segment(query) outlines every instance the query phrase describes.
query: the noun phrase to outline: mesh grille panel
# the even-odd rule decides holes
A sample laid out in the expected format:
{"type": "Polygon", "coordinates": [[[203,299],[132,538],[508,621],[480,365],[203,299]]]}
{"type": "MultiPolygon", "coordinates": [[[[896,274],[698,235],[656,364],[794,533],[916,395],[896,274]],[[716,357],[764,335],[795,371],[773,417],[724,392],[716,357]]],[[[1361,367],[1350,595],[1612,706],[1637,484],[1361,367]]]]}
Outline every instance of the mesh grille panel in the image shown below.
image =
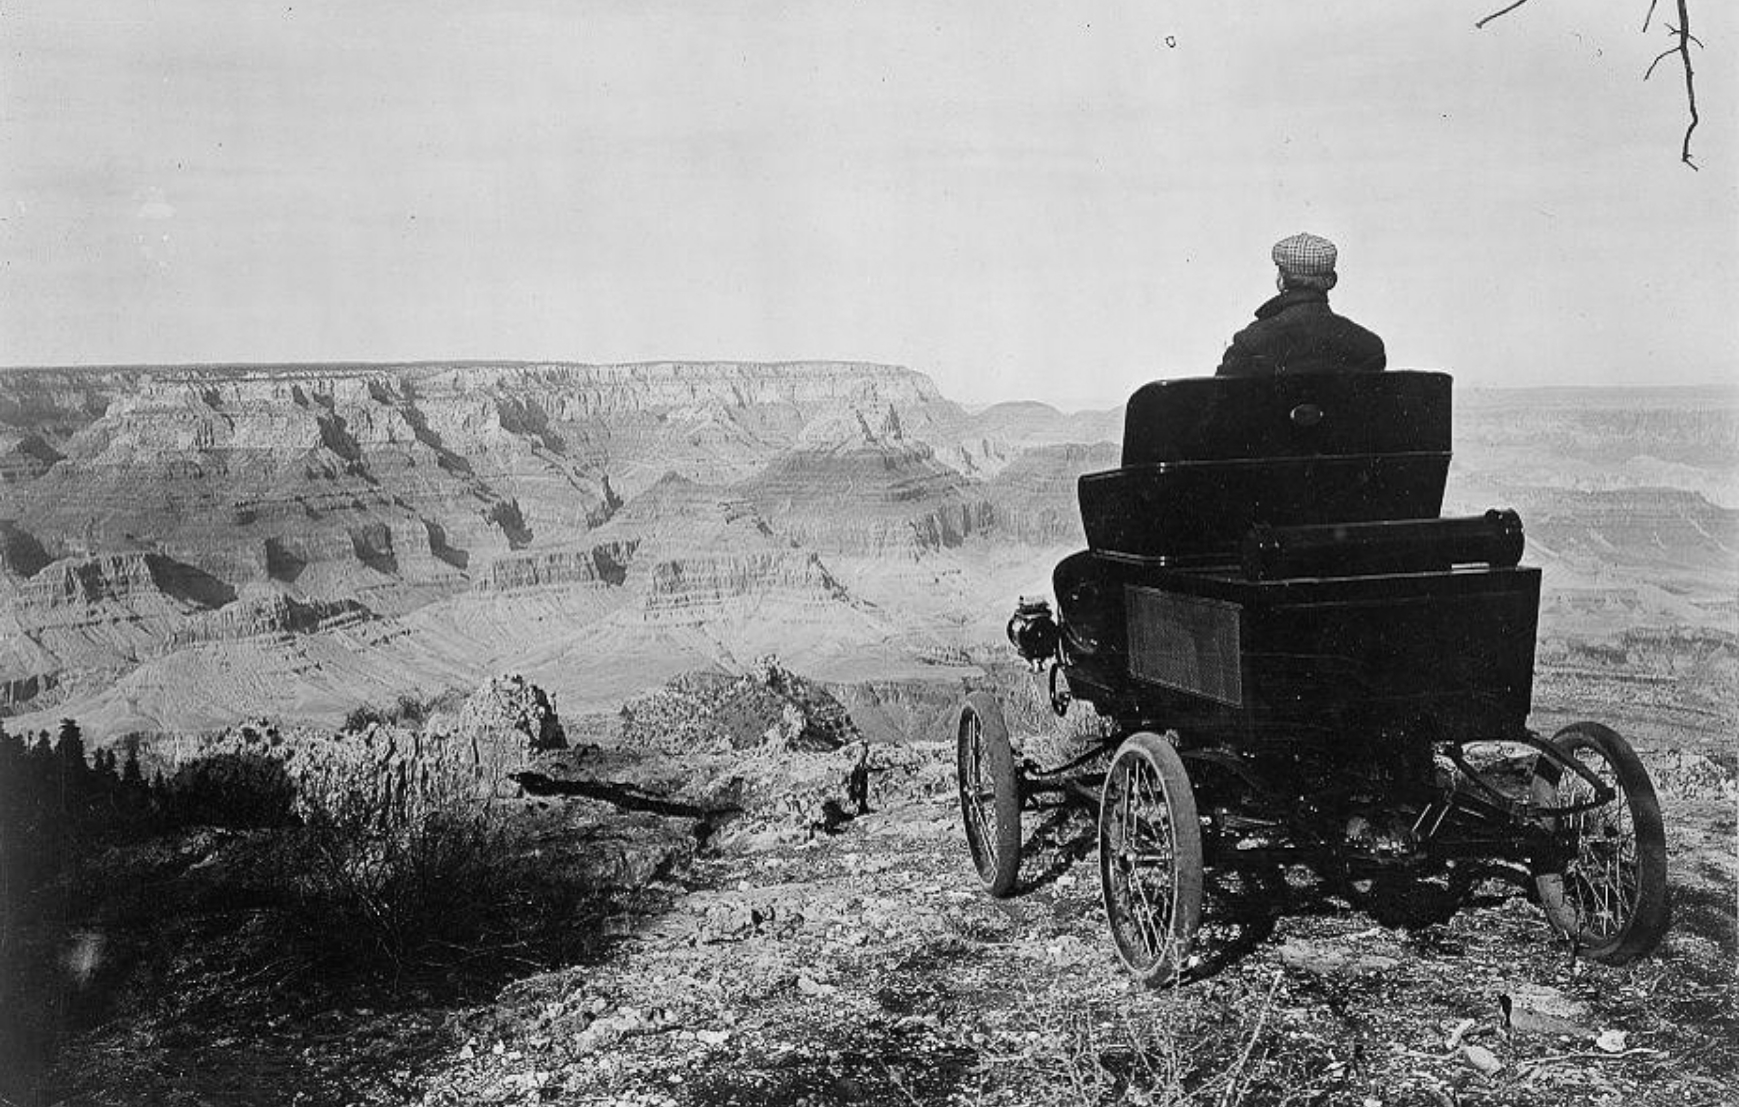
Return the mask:
{"type": "Polygon", "coordinates": [[[1243,702],[1240,659],[1240,608],[1233,604],[1178,595],[1149,588],[1130,586],[1126,588],[1130,672],[1133,677],[1238,706],[1243,702]]]}

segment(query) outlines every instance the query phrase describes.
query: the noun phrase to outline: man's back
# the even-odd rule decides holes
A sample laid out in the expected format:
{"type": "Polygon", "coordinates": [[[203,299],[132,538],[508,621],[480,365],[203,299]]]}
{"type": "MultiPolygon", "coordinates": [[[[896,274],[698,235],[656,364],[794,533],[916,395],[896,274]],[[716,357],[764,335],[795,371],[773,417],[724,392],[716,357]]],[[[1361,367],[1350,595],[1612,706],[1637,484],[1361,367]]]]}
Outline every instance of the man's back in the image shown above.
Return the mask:
{"type": "Polygon", "coordinates": [[[1234,335],[1216,375],[1270,375],[1277,372],[1378,371],[1387,365],[1384,344],[1376,334],[1329,309],[1326,291],[1296,287],[1280,294],[1258,308],[1254,322],[1234,335]]]}
{"type": "Polygon", "coordinates": [[[1335,268],[1338,254],[1333,242],[1305,232],[1279,241],[1272,250],[1280,293],[1257,308],[1255,321],[1234,336],[1216,373],[1222,376],[1265,376],[1277,373],[1314,372],[1362,372],[1382,370],[1386,365],[1386,352],[1379,336],[1330,309],[1327,295],[1338,279],[1335,268]]]}

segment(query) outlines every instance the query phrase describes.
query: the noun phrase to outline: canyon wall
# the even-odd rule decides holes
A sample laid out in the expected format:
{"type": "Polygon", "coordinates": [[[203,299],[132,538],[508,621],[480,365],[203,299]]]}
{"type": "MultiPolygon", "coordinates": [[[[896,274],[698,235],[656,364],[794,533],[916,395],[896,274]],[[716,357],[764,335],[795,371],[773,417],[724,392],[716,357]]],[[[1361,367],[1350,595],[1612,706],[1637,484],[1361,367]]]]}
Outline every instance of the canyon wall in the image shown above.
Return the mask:
{"type": "MultiPolygon", "coordinates": [[[[690,667],[740,668],[765,651],[838,686],[865,711],[908,725],[933,711],[994,650],[1014,595],[1044,592],[1056,558],[1082,544],[1075,481],[1118,463],[1122,409],[1067,414],[1026,401],[969,411],[943,397],[922,373],[870,363],[665,362],[628,365],[458,362],[421,364],[11,370],[0,372],[0,713],[29,728],[75,711],[97,729],[167,729],[262,714],[332,720],[363,700],[474,683],[498,668],[523,668],[567,697],[603,704],[690,667]],[[908,707],[898,688],[924,689],[908,707]]],[[[1731,394],[1637,389],[1458,394],[1455,456],[1446,512],[1516,506],[1526,518],[1530,561],[1545,568],[1541,663],[1583,669],[1621,655],[1675,680],[1718,681],[1733,667],[1739,493],[1733,488],[1739,405],[1731,394]],[[1660,655],[1694,639],[1698,663],[1672,667],[1660,655]]]]}

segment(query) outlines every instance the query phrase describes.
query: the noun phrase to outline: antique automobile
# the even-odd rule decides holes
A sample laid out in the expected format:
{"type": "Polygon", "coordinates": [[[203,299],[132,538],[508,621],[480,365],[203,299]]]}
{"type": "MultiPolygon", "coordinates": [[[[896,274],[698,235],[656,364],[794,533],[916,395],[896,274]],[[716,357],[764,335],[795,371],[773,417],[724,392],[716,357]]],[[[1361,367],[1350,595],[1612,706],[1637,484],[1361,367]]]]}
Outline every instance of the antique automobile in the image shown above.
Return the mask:
{"type": "Polygon", "coordinates": [[[1362,904],[1405,901],[1407,888],[1504,867],[1532,885],[1547,919],[1585,958],[1618,965],[1651,951],[1667,926],[1665,835],[1652,781],[1625,738],[1597,722],[1574,722],[1548,739],[1528,729],[1541,571],[1522,565],[1523,523],[1511,510],[1461,518],[1439,517],[1451,458],[1451,377],[1440,372],[1395,372],[1156,381],[1128,401],[1121,468],[1080,477],[1079,496],[1088,548],[1059,562],[1052,577],[1056,604],[1024,598],[1007,627],[1012,644],[1037,675],[1049,670],[1049,699],[1058,716],[1083,701],[1099,716],[1098,741],[1067,763],[1047,769],[1018,756],[996,695],[974,692],[957,715],[958,784],[968,848],[985,889],[999,898],[1018,891],[1023,809],[1095,803],[1102,896],[1115,949],[1130,973],[1151,984],[1190,974],[1208,875],[1307,867],[1367,896],[1362,904]]]}

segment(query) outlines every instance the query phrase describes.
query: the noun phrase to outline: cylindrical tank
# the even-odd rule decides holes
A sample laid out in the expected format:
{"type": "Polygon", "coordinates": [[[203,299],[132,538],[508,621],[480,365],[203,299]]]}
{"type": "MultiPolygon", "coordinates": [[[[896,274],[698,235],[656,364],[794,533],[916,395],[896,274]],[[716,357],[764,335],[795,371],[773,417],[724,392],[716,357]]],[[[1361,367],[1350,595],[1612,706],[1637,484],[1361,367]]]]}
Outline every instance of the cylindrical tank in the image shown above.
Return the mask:
{"type": "Polygon", "coordinates": [[[1260,525],[1251,529],[1241,545],[1241,562],[1246,579],[1260,581],[1299,577],[1350,576],[1371,574],[1440,571],[1461,564],[1482,564],[1509,568],[1519,563],[1525,545],[1521,519],[1515,511],[1493,509],[1481,516],[1279,528],[1260,525]]]}

